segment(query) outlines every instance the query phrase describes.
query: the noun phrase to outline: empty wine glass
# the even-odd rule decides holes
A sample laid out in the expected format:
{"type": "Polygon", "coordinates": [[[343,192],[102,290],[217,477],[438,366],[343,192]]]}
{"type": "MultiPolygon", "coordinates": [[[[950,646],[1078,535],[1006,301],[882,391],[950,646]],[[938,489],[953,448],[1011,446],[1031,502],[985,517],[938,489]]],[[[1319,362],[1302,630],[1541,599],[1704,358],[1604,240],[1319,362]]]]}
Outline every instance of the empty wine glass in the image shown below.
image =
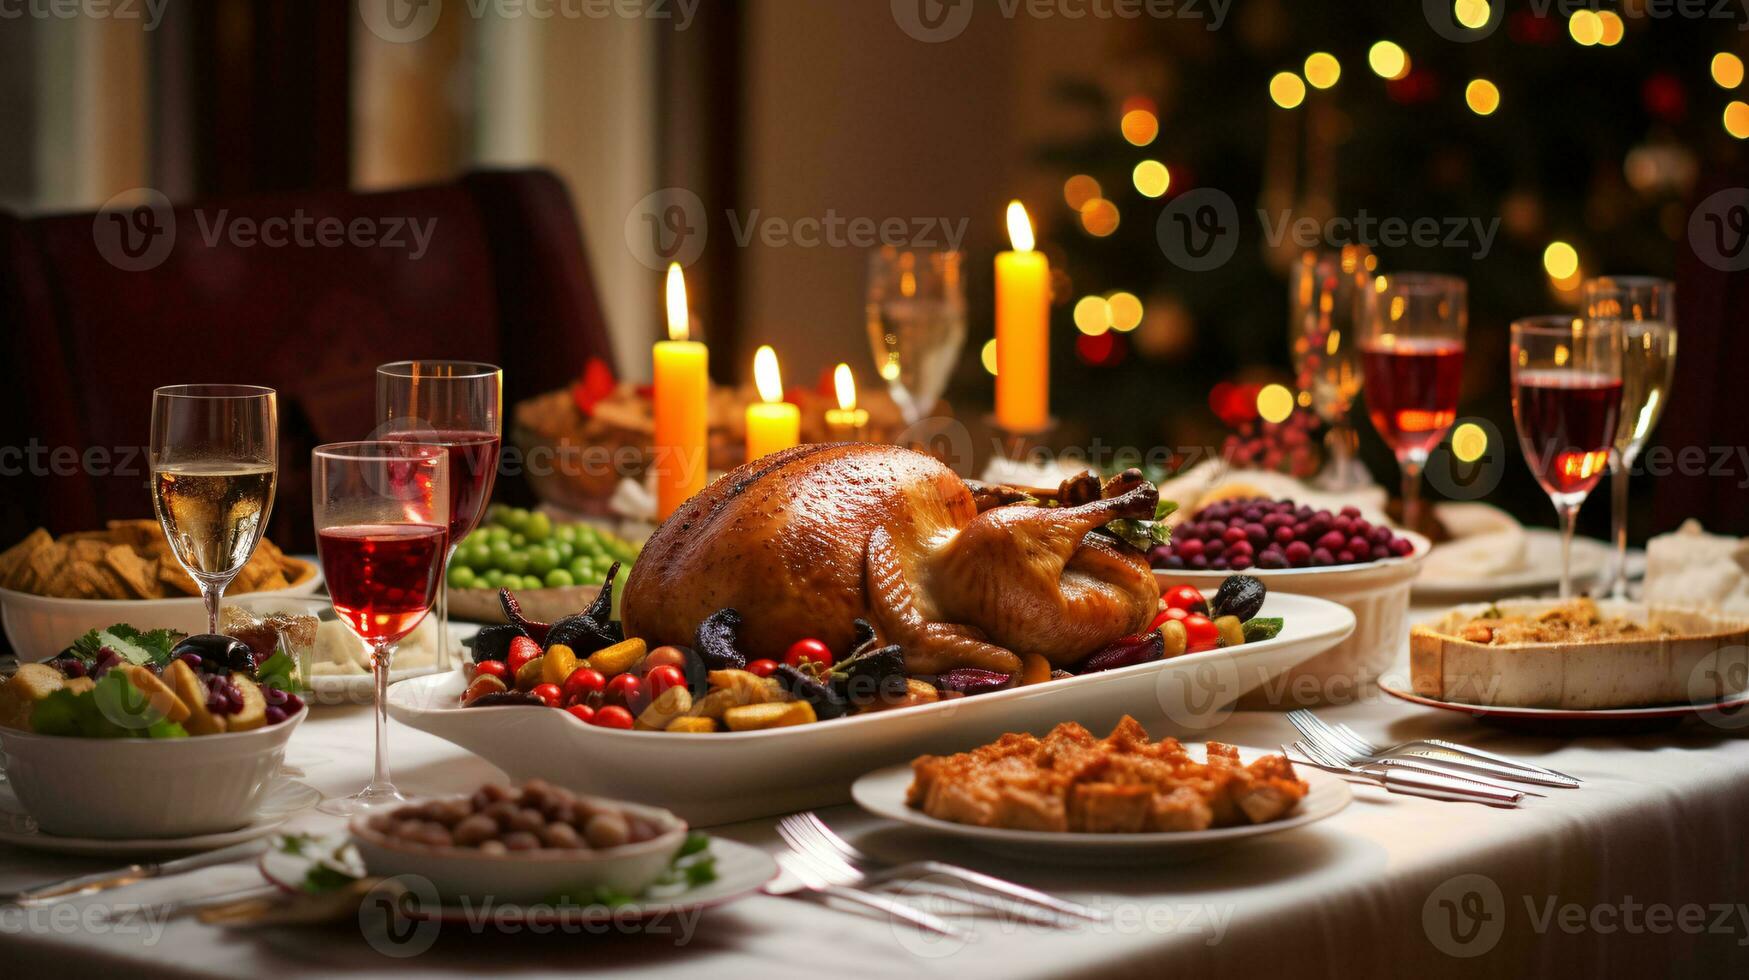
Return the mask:
{"type": "Polygon", "coordinates": [[[155,512],[178,562],[196,582],[205,603],[210,635],[219,633],[219,612],[224,590],[251,557],[265,529],[274,501],[277,471],[277,403],[274,389],[245,385],[180,385],[157,388],[153,395],[150,447],[151,486],[155,512]]]}
{"type": "Polygon", "coordinates": [[[1370,284],[1378,260],[1365,245],[1349,245],[1337,250],[1306,250],[1294,267],[1290,283],[1290,346],[1300,387],[1310,399],[1310,407],[1326,425],[1329,461],[1318,483],[1332,492],[1346,492],[1364,483],[1363,470],[1356,461],[1357,438],[1349,414],[1362,385],[1358,355],[1360,319],[1364,313],[1364,289],[1370,284]]]}
{"type": "Polygon", "coordinates": [[[1627,597],[1628,490],[1632,468],[1656,426],[1671,393],[1677,346],[1675,284],[1665,279],[1631,276],[1610,276],[1587,280],[1583,286],[1586,315],[1590,320],[1619,322],[1623,356],[1621,411],[1610,460],[1612,475],[1612,535],[1615,553],[1612,570],[1611,596],[1620,600],[1627,597]]]}
{"type": "Polygon", "coordinates": [[[877,373],[884,380],[908,427],[929,415],[947,385],[964,344],[966,332],[964,295],[960,252],[947,250],[901,249],[888,246],[870,254],[866,320],[877,373]]]}
{"type": "Polygon", "coordinates": [[[372,782],[358,794],[322,804],[323,812],[348,814],[404,799],[390,780],[386,756],[388,678],[395,644],[417,627],[432,607],[448,546],[450,496],[447,448],[404,442],[370,441],[322,445],[312,451],[313,508],[319,555],[336,615],[371,648],[375,695],[375,764],[372,782]]]}
{"type": "Polygon", "coordinates": [[[1576,518],[1583,501],[1608,468],[1622,400],[1620,321],[1589,321],[1571,316],[1545,316],[1522,319],[1511,324],[1510,363],[1513,411],[1523,455],[1560,515],[1562,526],[1562,567],[1560,598],[1572,596],[1570,553],[1576,518]]]}

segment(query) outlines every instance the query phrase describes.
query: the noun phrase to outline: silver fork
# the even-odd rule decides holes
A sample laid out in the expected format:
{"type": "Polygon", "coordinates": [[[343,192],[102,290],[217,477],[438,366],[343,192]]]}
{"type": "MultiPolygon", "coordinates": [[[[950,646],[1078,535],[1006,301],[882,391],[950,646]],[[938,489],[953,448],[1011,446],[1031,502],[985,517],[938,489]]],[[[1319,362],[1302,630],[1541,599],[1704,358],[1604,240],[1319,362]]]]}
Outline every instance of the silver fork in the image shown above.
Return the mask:
{"type": "MultiPolygon", "coordinates": [[[[820,838],[805,821],[792,816],[783,818],[777,826],[779,834],[794,852],[811,862],[814,868],[834,884],[864,887],[878,886],[902,877],[889,873],[874,875],[855,867],[842,853],[820,838]]],[[[917,878],[904,884],[913,893],[944,898],[975,909],[995,912],[1033,923],[1053,925],[1064,925],[1062,915],[1019,900],[1008,899],[917,878]]]]}
{"type": "Polygon", "coordinates": [[[970,938],[971,934],[952,926],[937,916],[911,907],[895,899],[853,887],[830,883],[808,859],[796,852],[776,855],[776,860],[780,867],[802,884],[804,890],[810,893],[839,899],[851,903],[878,910],[928,931],[957,938],[970,938]]]}
{"type": "Polygon", "coordinates": [[[854,867],[866,874],[868,882],[879,883],[901,877],[918,877],[931,874],[955,878],[968,884],[1058,913],[1091,921],[1104,921],[1109,917],[1101,911],[984,873],[950,863],[928,860],[896,864],[885,862],[860,850],[837,834],[813,812],[804,812],[783,817],[779,822],[780,835],[788,826],[793,834],[836,852],[854,867]]]}
{"type": "Polygon", "coordinates": [[[1559,771],[1536,766],[1482,750],[1442,740],[1415,740],[1384,748],[1368,741],[1347,725],[1329,725],[1305,708],[1288,712],[1289,722],[1307,738],[1326,736],[1319,740],[1329,744],[1343,744],[1349,753],[1375,760],[1409,757],[1442,767],[1463,769],[1472,773],[1560,788],[1578,788],[1582,780],[1559,771]]]}
{"type": "Polygon", "coordinates": [[[1521,791],[1498,790],[1453,777],[1403,772],[1399,770],[1369,770],[1348,765],[1331,758],[1316,747],[1303,741],[1297,741],[1281,747],[1293,762],[1342,776],[1351,781],[1364,781],[1383,788],[1392,793],[1450,801],[1473,802],[1504,808],[1515,808],[1524,797],[1521,791]]]}
{"type": "Polygon", "coordinates": [[[1540,797],[1545,796],[1516,785],[1477,774],[1471,770],[1446,764],[1443,760],[1436,760],[1419,757],[1397,758],[1380,758],[1360,751],[1350,742],[1340,737],[1327,726],[1320,724],[1309,724],[1304,717],[1290,719],[1306,744],[1318,748],[1325,756],[1341,764],[1363,769],[1392,770],[1447,777],[1503,790],[1540,797]]]}

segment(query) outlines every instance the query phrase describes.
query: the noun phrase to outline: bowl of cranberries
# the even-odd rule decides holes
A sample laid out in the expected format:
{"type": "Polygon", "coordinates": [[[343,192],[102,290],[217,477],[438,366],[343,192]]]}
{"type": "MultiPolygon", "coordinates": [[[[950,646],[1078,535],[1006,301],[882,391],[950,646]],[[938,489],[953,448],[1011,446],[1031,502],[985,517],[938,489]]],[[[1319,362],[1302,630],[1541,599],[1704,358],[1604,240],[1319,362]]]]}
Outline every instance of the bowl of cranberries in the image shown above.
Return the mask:
{"type": "Polygon", "coordinates": [[[1425,536],[1369,521],[1358,508],[1318,509],[1292,500],[1248,499],[1219,500],[1200,508],[1174,528],[1170,544],[1157,546],[1149,556],[1161,587],[1181,583],[1210,590],[1235,571],[1256,576],[1274,591],[1315,596],[1346,604],[1356,614],[1357,628],[1346,641],[1286,674],[1284,680],[1252,695],[1248,706],[1289,707],[1351,700],[1394,661],[1404,638],[1411,586],[1431,545],[1425,536]]]}

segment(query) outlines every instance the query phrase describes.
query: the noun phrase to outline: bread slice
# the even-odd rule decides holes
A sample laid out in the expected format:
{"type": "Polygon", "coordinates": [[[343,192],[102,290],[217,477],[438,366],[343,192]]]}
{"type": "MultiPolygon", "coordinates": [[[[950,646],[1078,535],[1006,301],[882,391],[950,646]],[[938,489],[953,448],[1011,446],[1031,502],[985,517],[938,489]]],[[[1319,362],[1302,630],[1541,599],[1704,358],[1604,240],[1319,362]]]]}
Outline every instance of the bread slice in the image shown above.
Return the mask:
{"type": "MultiPolygon", "coordinates": [[[[1599,709],[1710,702],[1744,691],[1749,683],[1749,623],[1684,609],[1618,602],[1598,602],[1605,616],[1620,617],[1660,630],[1659,634],[1586,642],[1493,644],[1474,642],[1457,635],[1461,627],[1487,610],[1487,604],[1458,607],[1435,621],[1412,628],[1410,639],[1411,684],[1416,694],[1441,700],[1479,705],[1557,709],[1599,709]]],[[[1561,605],[1555,601],[1522,600],[1494,604],[1504,616],[1535,616],[1561,605]]]]}

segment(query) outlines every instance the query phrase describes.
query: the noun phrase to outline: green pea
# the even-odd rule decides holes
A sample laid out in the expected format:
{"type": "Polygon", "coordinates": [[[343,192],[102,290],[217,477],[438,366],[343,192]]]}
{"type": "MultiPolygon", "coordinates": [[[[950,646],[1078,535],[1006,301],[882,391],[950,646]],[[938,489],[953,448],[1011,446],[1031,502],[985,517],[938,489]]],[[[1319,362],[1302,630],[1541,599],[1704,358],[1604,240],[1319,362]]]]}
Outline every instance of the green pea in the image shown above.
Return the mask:
{"type": "Polygon", "coordinates": [[[554,568],[547,572],[544,579],[545,586],[551,588],[560,588],[573,586],[575,582],[568,569],[554,568]]]}
{"type": "Polygon", "coordinates": [[[465,565],[453,563],[448,575],[448,582],[450,587],[456,589],[466,589],[475,588],[476,578],[474,571],[465,565]]]}

